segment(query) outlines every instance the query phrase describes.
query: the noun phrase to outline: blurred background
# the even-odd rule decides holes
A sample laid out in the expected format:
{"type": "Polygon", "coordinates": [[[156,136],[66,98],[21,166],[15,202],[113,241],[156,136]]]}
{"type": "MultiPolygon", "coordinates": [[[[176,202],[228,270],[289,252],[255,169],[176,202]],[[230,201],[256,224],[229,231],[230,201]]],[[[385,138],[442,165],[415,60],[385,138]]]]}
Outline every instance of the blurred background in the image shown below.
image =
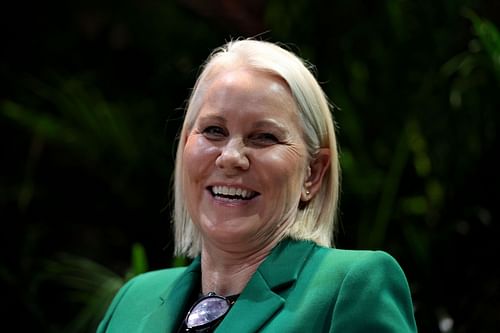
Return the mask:
{"type": "Polygon", "coordinates": [[[331,1],[309,0],[240,0],[30,1],[20,0],[0,4],[0,172],[0,275],[3,323],[15,325],[14,331],[61,332],[93,332],[115,291],[131,277],[144,271],[186,264],[185,258],[173,258],[170,218],[173,158],[184,105],[203,61],[214,48],[235,37],[255,37],[284,44],[317,67],[316,76],[335,105],[343,175],[337,248],[383,249],[399,260],[411,286],[419,332],[496,332],[500,326],[500,275],[496,258],[500,252],[498,132],[500,104],[500,2],[495,0],[432,0],[331,1]]]}

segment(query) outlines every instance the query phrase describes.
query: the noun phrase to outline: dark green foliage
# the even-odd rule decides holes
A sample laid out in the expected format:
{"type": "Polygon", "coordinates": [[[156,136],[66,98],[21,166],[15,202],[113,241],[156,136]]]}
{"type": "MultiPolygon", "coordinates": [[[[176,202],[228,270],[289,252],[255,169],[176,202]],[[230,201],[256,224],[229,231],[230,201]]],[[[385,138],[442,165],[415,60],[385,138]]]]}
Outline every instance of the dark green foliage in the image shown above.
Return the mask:
{"type": "Polygon", "coordinates": [[[130,277],[146,270],[187,264],[185,258],[172,258],[172,236],[170,223],[171,179],[177,135],[185,103],[202,62],[211,50],[233,37],[250,36],[283,43],[316,66],[316,75],[336,108],[343,179],[337,245],[342,248],[385,249],[397,258],[407,275],[414,298],[417,320],[420,332],[496,332],[500,324],[500,276],[496,269],[496,254],[500,252],[498,217],[498,133],[500,101],[500,7],[496,1],[409,1],[405,0],[363,1],[278,0],[258,1],[212,2],[180,1],[109,1],[13,3],[0,10],[2,50],[0,54],[0,128],[2,155],[0,186],[1,256],[0,275],[7,320],[22,313],[24,320],[13,322],[18,331],[59,332],[92,332],[113,292],[130,277]],[[446,330],[447,319],[453,319],[452,329],[446,330]]]}

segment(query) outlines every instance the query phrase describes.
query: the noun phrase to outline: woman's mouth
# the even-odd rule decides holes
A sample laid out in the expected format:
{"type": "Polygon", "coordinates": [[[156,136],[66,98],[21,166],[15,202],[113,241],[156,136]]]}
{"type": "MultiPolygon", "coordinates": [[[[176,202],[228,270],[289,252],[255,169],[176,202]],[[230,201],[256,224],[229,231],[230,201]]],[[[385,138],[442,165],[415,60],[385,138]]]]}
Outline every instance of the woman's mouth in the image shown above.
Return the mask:
{"type": "Polygon", "coordinates": [[[250,200],[259,195],[259,193],[251,190],[245,189],[235,186],[209,186],[208,189],[215,198],[219,198],[235,200],[250,200]]]}

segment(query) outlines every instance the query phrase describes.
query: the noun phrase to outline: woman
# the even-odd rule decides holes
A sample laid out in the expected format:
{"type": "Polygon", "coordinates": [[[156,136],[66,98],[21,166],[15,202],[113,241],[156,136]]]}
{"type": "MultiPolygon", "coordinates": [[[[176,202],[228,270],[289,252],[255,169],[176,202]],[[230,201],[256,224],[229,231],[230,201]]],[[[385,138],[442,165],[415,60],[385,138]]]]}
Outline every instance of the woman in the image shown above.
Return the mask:
{"type": "Polygon", "coordinates": [[[350,251],[331,248],[338,197],[339,171],[335,132],[328,102],[318,83],[303,62],[293,54],[272,43],[252,40],[240,40],[229,43],[212,54],[197,81],[189,101],[177,151],[175,178],[175,230],[176,254],[195,258],[190,266],[147,273],[132,279],[119,291],[99,327],[98,332],[407,332],[416,332],[410,293],[404,273],[392,257],[381,251],[350,251]]]}

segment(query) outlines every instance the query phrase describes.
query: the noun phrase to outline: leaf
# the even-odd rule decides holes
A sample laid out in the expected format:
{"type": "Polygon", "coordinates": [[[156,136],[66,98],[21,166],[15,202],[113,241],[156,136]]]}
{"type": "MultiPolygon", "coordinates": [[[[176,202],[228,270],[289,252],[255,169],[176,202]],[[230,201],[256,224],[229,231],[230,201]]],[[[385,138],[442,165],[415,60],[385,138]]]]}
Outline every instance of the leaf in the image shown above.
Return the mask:
{"type": "Polygon", "coordinates": [[[54,142],[62,142],[72,146],[79,141],[80,136],[75,129],[72,128],[66,123],[60,119],[46,113],[41,113],[30,110],[18,104],[11,101],[6,101],[1,104],[0,110],[3,115],[22,126],[43,137],[54,142]]]}
{"type": "Polygon", "coordinates": [[[132,264],[131,277],[138,275],[147,271],[148,269],[148,264],[146,255],[144,247],[139,243],[135,243],[132,247],[132,259],[131,257],[132,264]]]}
{"type": "Polygon", "coordinates": [[[481,18],[470,9],[464,10],[464,15],[472,22],[475,34],[476,34],[484,47],[492,62],[495,73],[500,81],[500,33],[496,26],[490,21],[486,19],[481,18]]]}
{"type": "Polygon", "coordinates": [[[94,329],[103,316],[112,299],[121,286],[125,283],[125,279],[107,268],[89,259],[68,254],[63,254],[58,259],[48,261],[46,267],[46,279],[52,280],[69,289],[68,296],[75,302],[81,304],[81,310],[77,315],[68,325],[67,331],[72,332],[85,332],[94,329]]]}

